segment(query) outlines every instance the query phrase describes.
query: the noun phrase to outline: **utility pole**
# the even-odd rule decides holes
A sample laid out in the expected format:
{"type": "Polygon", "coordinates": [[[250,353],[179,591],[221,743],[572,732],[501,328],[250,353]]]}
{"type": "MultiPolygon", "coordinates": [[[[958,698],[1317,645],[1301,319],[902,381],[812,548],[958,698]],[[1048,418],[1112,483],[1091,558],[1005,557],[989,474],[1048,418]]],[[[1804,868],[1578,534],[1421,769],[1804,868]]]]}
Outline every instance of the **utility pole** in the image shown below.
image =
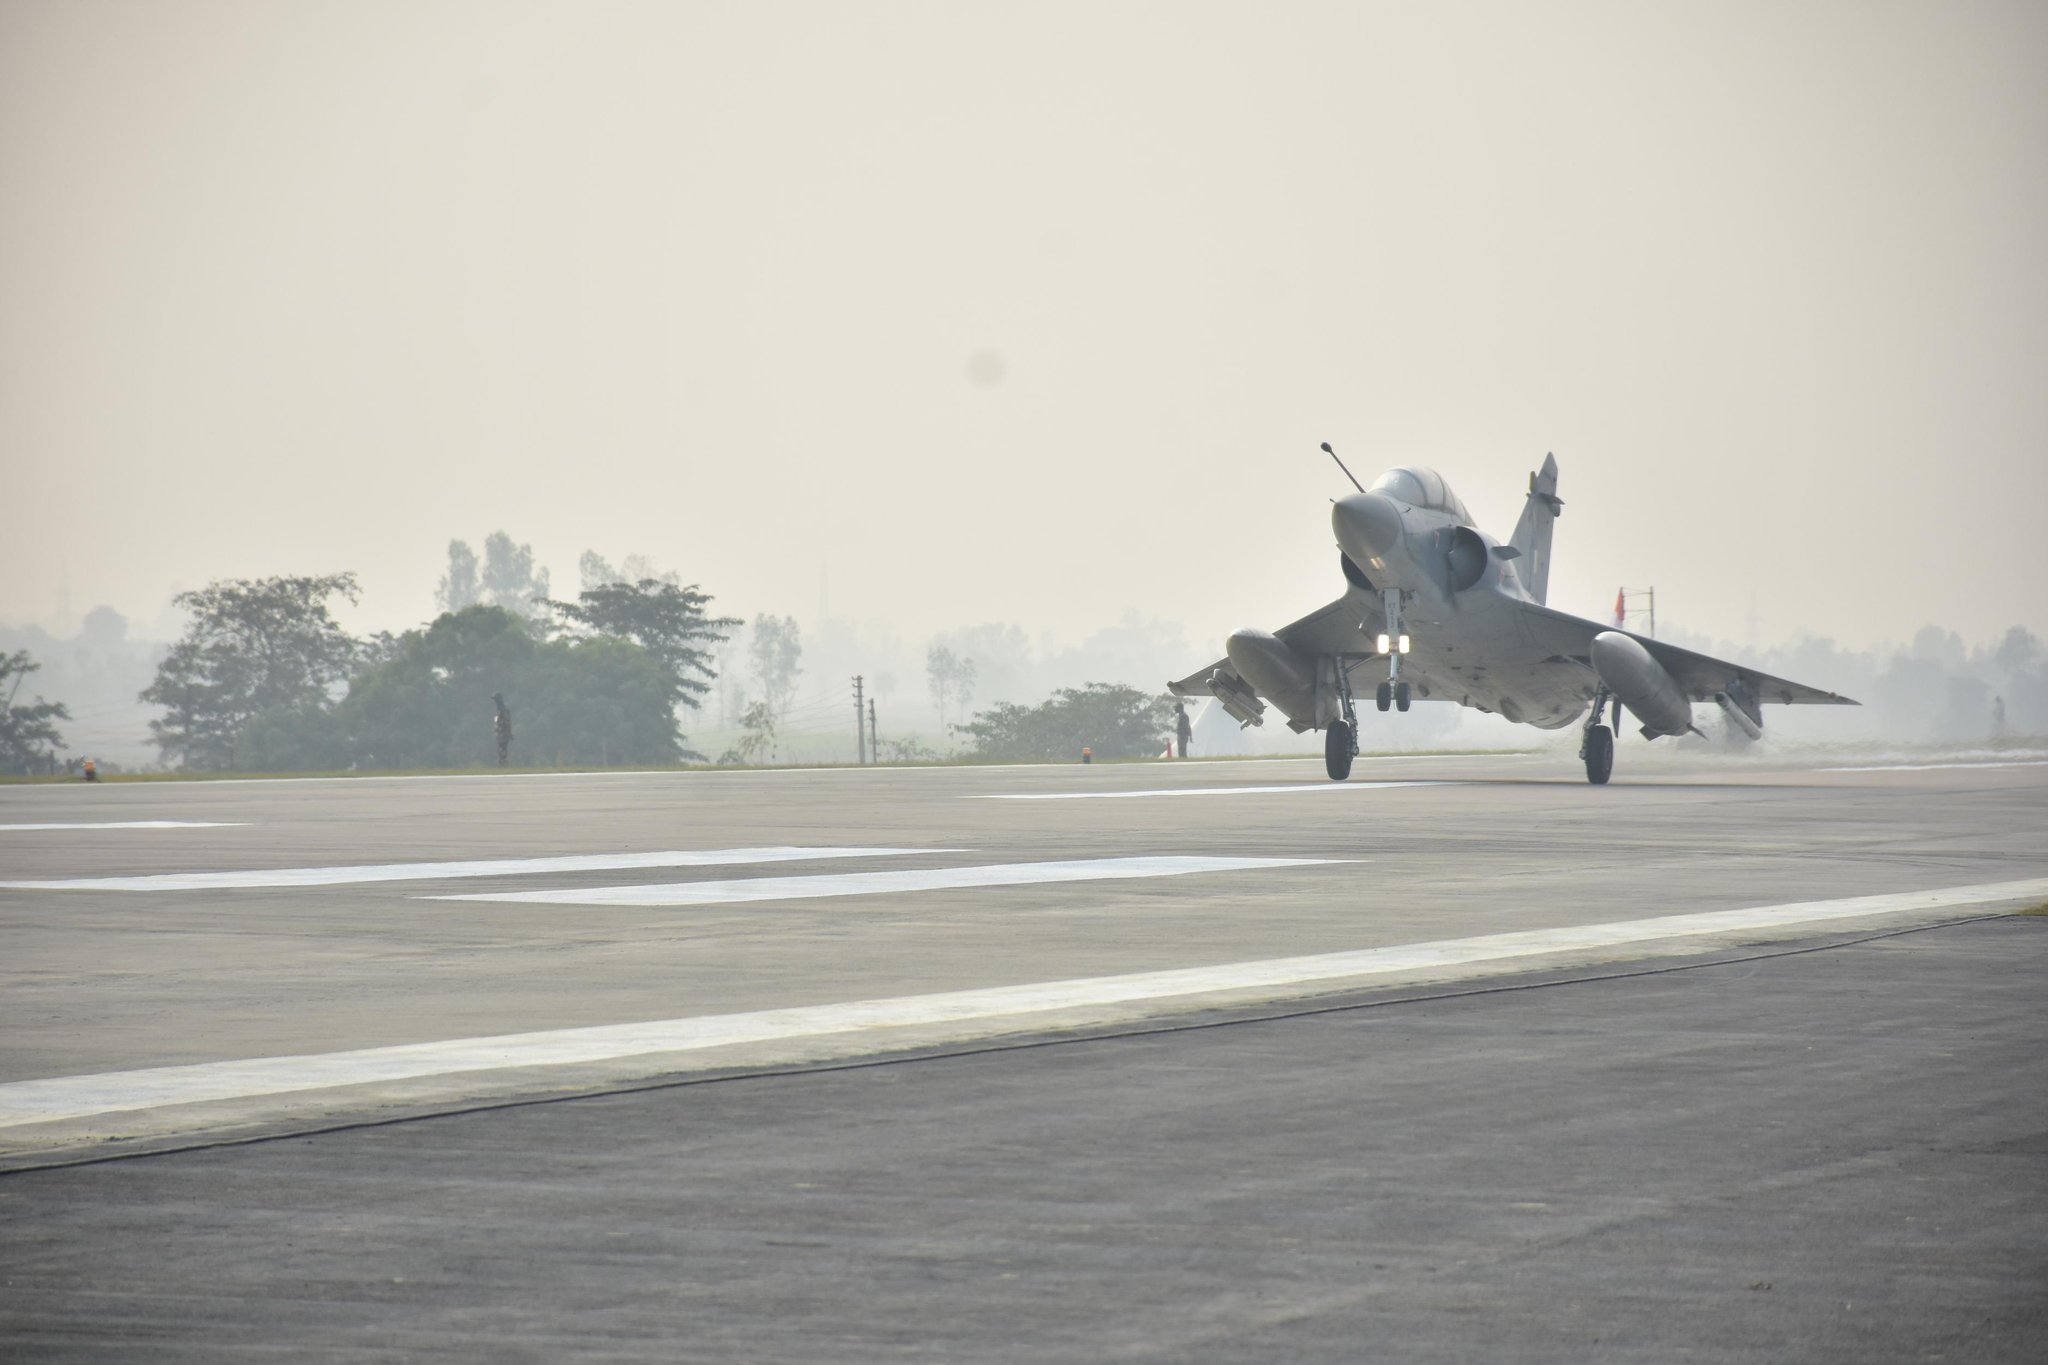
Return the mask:
{"type": "Polygon", "coordinates": [[[866,728],[863,723],[865,706],[864,697],[864,680],[862,675],[855,675],[852,680],[853,686],[853,702],[855,715],[858,761],[861,765],[866,765],[868,760],[866,728]]]}
{"type": "Polygon", "coordinates": [[[879,764],[879,743],[875,715],[875,701],[871,696],[867,702],[869,737],[869,752],[873,762],[879,764]]]}

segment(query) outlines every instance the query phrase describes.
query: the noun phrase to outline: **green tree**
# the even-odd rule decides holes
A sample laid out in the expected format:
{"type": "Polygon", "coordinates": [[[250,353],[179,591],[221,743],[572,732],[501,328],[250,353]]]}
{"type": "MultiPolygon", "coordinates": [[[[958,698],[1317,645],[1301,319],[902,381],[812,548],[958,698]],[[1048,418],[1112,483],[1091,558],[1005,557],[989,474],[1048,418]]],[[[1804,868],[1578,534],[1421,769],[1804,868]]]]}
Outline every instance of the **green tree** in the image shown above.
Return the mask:
{"type": "Polygon", "coordinates": [[[1003,760],[1063,760],[1076,758],[1085,745],[1099,758],[1142,757],[1159,753],[1173,728],[1173,700],[1120,685],[1090,683],[1081,688],[1059,688],[1050,699],[1036,707],[1001,702],[954,730],[972,740],[976,757],[1003,760]]]}
{"type": "Polygon", "coordinates": [[[549,574],[545,568],[536,568],[531,544],[515,544],[503,530],[492,532],[485,540],[484,557],[479,576],[480,594],[478,600],[486,604],[498,606],[529,619],[540,616],[550,588],[549,574]]]}
{"type": "Polygon", "coordinates": [[[0,771],[27,773],[51,766],[62,741],[54,721],[72,719],[64,703],[48,702],[39,695],[24,705],[14,701],[25,676],[42,668],[26,650],[0,656],[0,692],[6,699],[0,706],[0,771]]]}
{"type": "Polygon", "coordinates": [[[616,568],[595,550],[587,550],[579,557],[579,572],[582,590],[615,583],[636,583],[644,579],[652,579],[680,587],[680,576],[675,571],[659,571],[648,556],[636,553],[630,554],[616,568]]]}
{"type": "Polygon", "coordinates": [[[241,770],[253,772],[317,772],[343,770],[355,766],[355,753],[344,712],[323,702],[308,701],[266,710],[251,719],[241,728],[236,741],[236,761],[241,770]]]}
{"type": "MultiPolygon", "coordinates": [[[[477,604],[500,606],[528,620],[539,616],[551,582],[546,568],[536,568],[531,544],[516,544],[502,528],[486,536],[482,561],[465,541],[452,540],[448,546],[449,568],[437,587],[436,598],[445,613],[458,613],[477,604]]],[[[586,555],[585,574],[589,573],[592,556],[586,555]]]]}
{"type": "Polygon", "coordinates": [[[359,663],[363,666],[373,666],[387,662],[396,657],[403,647],[402,638],[380,629],[359,642],[359,663]]]}
{"type": "Polygon", "coordinates": [[[2006,633],[1994,651],[1994,661],[1999,668],[2009,673],[2021,673],[2041,653],[2040,640],[2022,626],[2012,626],[2006,633]]]}
{"type": "Polygon", "coordinates": [[[348,677],[357,658],[358,644],[341,629],[329,612],[328,599],[338,595],[353,603],[359,592],[354,574],[218,581],[173,599],[193,615],[185,633],[159,665],[155,680],[140,695],[142,700],[165,708],[165,716],[150,723],[153,740],[166,758],[189,768],[221,770],[237,766],[239,737],[246,724],[265,712],[324,707],[332,689],[348,677]]]}
{"type": "Polygon", "coordinates": [[[476,553],[463,540],[451,540],[448,547],[449,568],[437,587],[436,598],[444,612],[459,612],[477,603],[481,594],[476,553]]]}
{"type": "MultiPolygon", "coordinates": [[[[1038,690],[1031,680],[1039,671],[1034,662],[1032,644],[1021,628],[1010,623],[990,622],[975,626],[952,629],[936,635],[930,643],[950,650],[959,659],[969,661],[975,672],[974,683],[958,703],[963,709],[974,694],[994,701],[1034,695],[1038,690]]],[[[1076,671],[1081,676],[1129,671],[1082,668],[1076,671]]]]}
{"type": "Polygon", "coordinates": [[[696,710],[717,675],[711,646],[725,640],[732,629],[743,624],[737,617],[708,617],[706,609],[712,598],[693,584],[686,588],[650,577],[634,583],[608,582],[585,588],[576,604],[547,599],[543,603],[566,621],[589,635],[606,636],[638,644],[659,662],[672,678],[676,700],[696,710]]]}
{"type": "Polygon", "coordinates": [[[885,757],[882,761],[893,763],[927,762],[939,759],[941,755],[912,736],[881,741],[885,757]]]}
{"type": "Polygon", "coordinates": [[[963,709],[972,698],[978,671],[973,659],[960,657],[948,647],[933,644],[927,650],[927,668],[928,684],[936,706],[942,731],[946,728],[946,715],[949,702],[963,709]]]}
{"type": "Polygon", "coordinates": [[[353,758],[360,766],[384,768],[485,766],[495,761],[492,693],[502,693],[516,716],[512,759],[523,766],[602,765],[624,763],[666,763],[702,757],[683,749],[676,727],[671,677],[663,665],[638,644],[605,636],[545,641],[523,619],[503,608],[479,605],[400,636],[395,657],[360,674],[338,711],[353,758]]]}
{"type": "Polygon", "coordinates": [[[786,717],[801,669],[799,664],[802,648],[798,624],[792,616],[779,618],[763,614],[755,618],[751,629],[750,652],[754,675],[763,696],[778,716],[786,717]]]}
{"type": "Polygon", "coordinates": [[[686,748],[678,729],[668,672],[650,653],[627,640],[597,638],[543,642],[536,652],[533,668],[520,686],[527,689],[519,716],[519,736],[513,746],[527,764],[568,765],[662,764],[705,760],[704,754],[686,748]]]}
{"type": "Polygon", "coordinates": [[[742,723],[743,735],[736,745],[725,751],[718,760],[720,764],[755,764],[773,757],[775,742],[775,715],[772,707],[764,700],[748,705],[742,723]]]}

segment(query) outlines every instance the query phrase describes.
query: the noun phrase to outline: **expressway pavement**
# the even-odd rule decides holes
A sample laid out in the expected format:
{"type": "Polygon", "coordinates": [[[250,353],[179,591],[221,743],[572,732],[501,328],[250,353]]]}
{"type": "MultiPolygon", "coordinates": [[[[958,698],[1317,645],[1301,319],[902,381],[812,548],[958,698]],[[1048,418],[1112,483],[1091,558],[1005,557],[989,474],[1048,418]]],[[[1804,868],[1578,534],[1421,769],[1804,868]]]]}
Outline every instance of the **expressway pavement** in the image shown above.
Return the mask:
{"type": "Polygon", "coordinates": [[[339,1354],[502,1354],[523,1322],[544,1355],[636,1355],[690,1321],[701,1358],[877,1358],[915,1346],[952,1358],[1345,1356],[1341,1344],[1383,1327],[1409,1358],[1500,1355],[1502,1323],[1533,1313],[1530,1358],[1570,1358],[1598,1327],[1621,1355],[1762,1359],[1790,1331],[1819,1359],[1909,1328],[1953,1358],[2020,1359],[2042,1302],[2044,920],[2005,914],[2048,899],[2048,764],[2040,756],[1738,761],[1633,748],[1612,787],[1588,788],[1567,754],[1384,759],[1335,788],[1305,761],[796,772],[499,776],[0,788],[0,1207],[8,1209],[0,1332],[36,1358],[95,1357],[132,1327],[156,1352],[307,1341],[339,1354]],[[611,1291],[633,1306],[618,1337],[549,1338],[611,1291]],[[518,1300],[560,1234],[572,1250],[557,1293],[518,1300]]]}
{"type": "Polygon", "coordinates": [[[0,969],[0,1154],[307,1121],[324,1115],[588,1087],[687,1069],[777,1064],[1338,990],[1609,960],[1854,924],[1961,917],[1979,906],[2048,900],[2048,765],[1850,769],[1665,760],[1605,790],[1576,781],[1568,757],[1419,757],[1371,762],[1341,786],[1304,761],[197,783],[0,788],[0,916],[11,949],[0,969]]]}

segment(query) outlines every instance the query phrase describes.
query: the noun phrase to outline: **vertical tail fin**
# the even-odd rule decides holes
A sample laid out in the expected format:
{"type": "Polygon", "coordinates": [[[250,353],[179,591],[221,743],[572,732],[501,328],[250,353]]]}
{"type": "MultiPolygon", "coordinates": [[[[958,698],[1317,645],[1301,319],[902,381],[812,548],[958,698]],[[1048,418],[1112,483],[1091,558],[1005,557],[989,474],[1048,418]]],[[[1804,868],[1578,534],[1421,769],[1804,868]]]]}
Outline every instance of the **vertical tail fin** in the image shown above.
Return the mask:
{"type": "Polygon", "coordinates": [[[1558,467],[1554,454],[1547,454],[1540,470],[1530,475],[1527,502],[1509,543],[1522,554],[1517,567],[1518,575],[1536,602],[1546,603],[1553,526],[1564,504],[1557,495],[1558,467]]]}

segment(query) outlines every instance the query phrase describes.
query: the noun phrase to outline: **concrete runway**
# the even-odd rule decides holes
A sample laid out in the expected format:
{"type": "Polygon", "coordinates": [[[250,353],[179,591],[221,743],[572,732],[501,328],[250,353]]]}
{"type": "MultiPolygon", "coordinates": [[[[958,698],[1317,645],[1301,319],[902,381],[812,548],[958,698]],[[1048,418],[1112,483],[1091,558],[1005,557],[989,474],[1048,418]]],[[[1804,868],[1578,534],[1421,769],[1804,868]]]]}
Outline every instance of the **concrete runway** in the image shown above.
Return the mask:
{"type": "Polygon", "coordinates": [[[1872,1344],[1916,1342],[1949,1358],[2034,1359],[2042,1342],[2045,920],[1997,918],[1794,957],[1759,956],[2048,902],[2048,763],[1712,760],[1624,745],[1614,786],[1588,788],[1567,756],[1420,758],[1365,762],[1342,790],[1304,761],[1038,768],[559,776],[0,788],[0,1155],[1,1336],[31,1358],[291,1347],[335,1354],[662,1355],[695,1358],[1354,1358],[1372,1340],[1403,1358],[1872,1358],[1872,1344]],[[1147,1038],[1122,1031],[1439,994],[1453,998],[1147,1038]],[[295,1138],[311,1130],[579,1093],[594,1097],[295,1138]],[[851,1073],[805,1067],[881,1053],[907,1060],[851,1073]],[[1481,980],[1586,982],[1472,996],[1481,980]],[[1085,1036],[1066,1047],[989,1052],[984,1044],[1085,1036]],[[691,1077],[714,1082],[636,1094],[598,1092],[691,1077]],[[1617,972],[1760,958],[1611,981],[1617,972]]]}

